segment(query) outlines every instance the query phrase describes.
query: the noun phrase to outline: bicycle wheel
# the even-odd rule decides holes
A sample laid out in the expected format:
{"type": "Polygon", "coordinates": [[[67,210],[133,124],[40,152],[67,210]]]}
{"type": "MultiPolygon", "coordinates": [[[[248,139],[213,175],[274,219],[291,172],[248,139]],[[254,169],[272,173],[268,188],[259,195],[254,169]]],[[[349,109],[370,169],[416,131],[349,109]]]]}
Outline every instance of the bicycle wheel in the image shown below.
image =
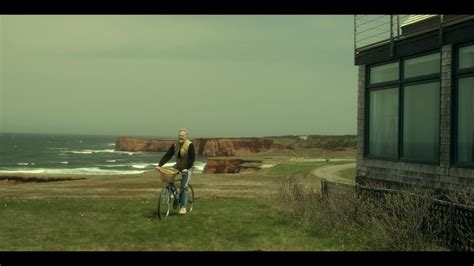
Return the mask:
{"type": "Polygon", "coordinates": [[[188,213],[192,212],[194,204],[194,192],[192,187],[189,183],[188,185],[188,189],[187,194],[188,201],[186,206],[187,212],[188,213]]]}
{"type": "Polygon", "coordinates": [[[170,211],[171,203],[171,193],[168,187],[165,187],[161,192],[159,197],[158,204],[158,215],[160,220],[165,218],[169,215],[170,211]]]}

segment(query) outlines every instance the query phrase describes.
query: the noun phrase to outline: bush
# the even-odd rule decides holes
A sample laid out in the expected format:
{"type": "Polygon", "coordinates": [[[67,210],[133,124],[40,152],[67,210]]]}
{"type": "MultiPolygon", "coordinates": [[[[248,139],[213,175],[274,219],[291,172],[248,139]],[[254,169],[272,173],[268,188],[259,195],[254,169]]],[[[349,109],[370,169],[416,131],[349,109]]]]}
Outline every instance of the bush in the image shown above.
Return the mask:
{"type": "Polygon", "coordinates": [[[358,194],[347,191],[336,192],[323,197],[318,190],[305,191],[303,187],[295,177],[286,177],[280,183],[280,192],[278,198],[279,206],[301,224],[305,225],[320,234],[331,235],[359,236],[355,241],[360,241],[360,249],[377,250],[408,251],[446,250],[436,242],[436,235],[439,234],[438,226],[435,226],[435,222],[439,223],[441,217],[433,217],[431,212],[433,201],[431,192],[412,188],[408,188],[400,192],[379,193],[376,197],[367,191],[358,194]]]}
{"type": "Polygon", "coordinates": [[[439,227],[434,224],[440,222],[439,217],[433,217],[433,193],[429,191],[415,188],[405,188],[404,190],[398,191],[388,191],[384,192],[378,197],[374,197],[365,193],[361,193],[359,209],[359,215],[364,226],[372,232],[372,236],[380,249],[384,250],[413,251],[436,250],[440,248],[436,241],[436,237],[439,233],[439,227]]]}
{"type": "MultiPolygon", "coordinates": [[[[464,187],[466,188],[456,191],[452,191],[446,194],[447,201],[451,202],[455,204],[455,208],[458,212],[455,218],[452,222],[451,227],[451,234],[453,235],[454,241],[453,245],[459,250],[471,249],[472,250],[474,242],[474,230],[472,229],[474,225],[473,223],[472,216],[467,215],[467,211],[469,208],[472,213],[474,204],[474,187],[464,187]]],[[[456,210],[451,210],[455,212],[456,210]]]]}

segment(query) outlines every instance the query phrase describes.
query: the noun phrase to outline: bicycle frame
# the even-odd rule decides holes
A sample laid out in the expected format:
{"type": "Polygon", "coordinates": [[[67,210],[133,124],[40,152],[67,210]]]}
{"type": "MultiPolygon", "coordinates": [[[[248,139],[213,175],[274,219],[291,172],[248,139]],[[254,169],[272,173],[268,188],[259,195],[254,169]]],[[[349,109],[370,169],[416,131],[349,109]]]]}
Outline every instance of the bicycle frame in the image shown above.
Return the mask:
{"type": "MultiPolygon", "coordinates": [[[[160,220],[166,218],[170,214],[170,210],[175,209],[175,204],[173,203],[180,201],[180,191],[178,192],[178,188],[175,182],[180,182],[180,189],[181,191],[181,184],[182,178],[176,179],[172,182],[168,183],[162,190],[158,202],[158,215],[160,220]],[[171,203],[174,205],[172,208],[171,203]],[[170,201],[173,200],[173,202],[170,201]]],[[[192,184],[188,184],[188,199],[186,207],[188,213],[192,213],[194,202],[194,191],[191,185],[192,184]]]]}

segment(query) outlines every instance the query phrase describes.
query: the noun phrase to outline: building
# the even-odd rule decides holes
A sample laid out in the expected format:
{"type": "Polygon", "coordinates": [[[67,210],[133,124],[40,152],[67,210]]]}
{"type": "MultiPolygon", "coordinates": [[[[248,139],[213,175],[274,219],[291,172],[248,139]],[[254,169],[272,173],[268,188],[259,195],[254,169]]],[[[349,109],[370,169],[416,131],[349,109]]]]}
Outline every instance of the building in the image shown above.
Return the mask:
{"type": "Polygon", "coordinates": [[[308,139],[308,135],[302,135],[304,136],[299,136],[299,139],[303,141],[306,141],[308,139]]]}
{"type": "Polygon", "coordinates": [[[413,16],[383,15],[379,16],[367,15],[355,15],[354,20],[354,38],[355,64],[358,68],[358,122],[357,183],[364,184],[368,181],[383,183],[391,186],[410,184],[433,188],[438,191],[455,190],[474,187],[474,16],[466,15],[417,15],[413,16]]]}

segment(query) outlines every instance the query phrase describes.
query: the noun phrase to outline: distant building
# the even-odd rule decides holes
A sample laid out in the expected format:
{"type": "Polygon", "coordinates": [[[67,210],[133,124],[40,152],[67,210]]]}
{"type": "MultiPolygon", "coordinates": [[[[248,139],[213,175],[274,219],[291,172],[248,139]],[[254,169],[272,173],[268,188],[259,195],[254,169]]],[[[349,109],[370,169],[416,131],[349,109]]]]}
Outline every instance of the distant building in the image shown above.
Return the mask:
{"type": "Polygon", "coordinates": [[[308,139],[308,135],[304,135],[299,137],[300,139],[301,140],[306,141],[308,139]]]}
{"type": "Polygon", "coordinates": [[[441,190],[455,190],[474,187],[474,16],[466,15],[424,15],[406,16],[385,15],[381,16],[355,16],[354,21],[355,38],[355,63],[358,67],[358,125],[357,182],[362,183],[369,181],[381,182],[387,184],[414,184],[441,190]],[[366,43],[371,37],[378,38],[376,42],[366,43]],[[380,25],[369,25],[378,19],[380,25]],[[370,33],[371,28],[379,31],[370,33]],[[385,32],[380,30],[387,27],[385,32]]]}

